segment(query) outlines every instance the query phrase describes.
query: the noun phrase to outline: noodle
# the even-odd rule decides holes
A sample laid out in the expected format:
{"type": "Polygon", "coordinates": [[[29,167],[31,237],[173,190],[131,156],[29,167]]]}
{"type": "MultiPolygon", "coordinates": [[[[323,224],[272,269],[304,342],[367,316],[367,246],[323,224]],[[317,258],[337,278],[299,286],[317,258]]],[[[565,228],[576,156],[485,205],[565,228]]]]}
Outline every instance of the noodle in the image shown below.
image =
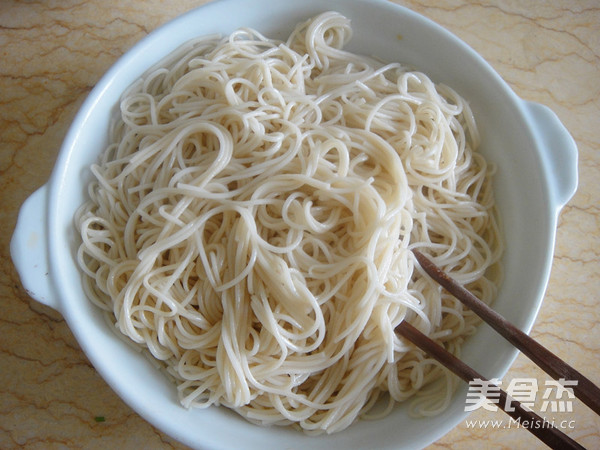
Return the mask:
{"type": "Polygon", "coordinates": [[[499,282],[496,269],[502,249],[495,218],[490,169],[477,150],[479,136],[468,104],[454,91],[398,64],[385,64],[343,50],[352,33],[348,18],[330,11],[298,25],[285,43],[266,38],[254,30],[241,29],[226,37],[208,36],[186,44],[123,93],[119,117],[111,127],[111,144],[91,168],[95,180],[89,185],[89,198],[75,217],[83,241],[77,254],[87,296],[110,317],[116,329],[161,362],[176,383],[181,403],[187,408],[225,405],[256,424],[294,424],[309,433],[338,432],[369,412],[380,398],[386,400],[385,415],[395,403],[411,398],[414,415],[436,414],[450,402],[454,381],[437,363],[394,334],[394,327],[405,319],[457,355],[464,337],[473,332],[477,319],[427,277],[416,275],[411,247],[426,251],[447,271],[489,303],[499,282]]]}

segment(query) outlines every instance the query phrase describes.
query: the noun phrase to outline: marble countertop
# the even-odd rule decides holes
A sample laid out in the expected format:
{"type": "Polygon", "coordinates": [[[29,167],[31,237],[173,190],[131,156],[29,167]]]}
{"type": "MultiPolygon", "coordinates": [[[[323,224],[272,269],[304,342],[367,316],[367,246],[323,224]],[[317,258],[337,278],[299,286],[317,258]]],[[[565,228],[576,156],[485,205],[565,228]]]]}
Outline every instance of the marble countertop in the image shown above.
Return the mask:
{"type": "MultiPolygon", "coordinates": [[[[10,260],[9,244],[20,206],[31,193],[47,181],[69,124],[89,91],[114,61],[143,36],[173,17],[206,2],[201,0],[180,0],[173,2],[158,0],[75,0],[30,2],[2,0],[0,8],[0,227],[5,231],[0,238],[0,448],[185,448],[150,425],[122,402],[91,366],[60,314],[28,297],[10,260]]],[[[595,382],[600,384],[600,184],[600,9],[599,0],[395,0],[446,27],[469,44],[493,66],[521,98],[546,104],[556,113],[574,137],[579,147],[579,189],[560,216],[554,262],[546,298],[531,334],[560,357],[566,359],[595,382]]],[[[525,429],[494,429],[461,424],[430,448],[545,448],[525,429]]],[[[567,419],[572,427],[562,429],[588,448],[600,448],[600,419],[579,401],[573,401],[573,412],[559,414],[557,420],[567,419]]],[[[535,377],[541,386],[549,377],[520,354],[503,381],[535,377]]],[[[490,420],[501,415],[480,409],[471,414],[471,420],[490,420]]]]}

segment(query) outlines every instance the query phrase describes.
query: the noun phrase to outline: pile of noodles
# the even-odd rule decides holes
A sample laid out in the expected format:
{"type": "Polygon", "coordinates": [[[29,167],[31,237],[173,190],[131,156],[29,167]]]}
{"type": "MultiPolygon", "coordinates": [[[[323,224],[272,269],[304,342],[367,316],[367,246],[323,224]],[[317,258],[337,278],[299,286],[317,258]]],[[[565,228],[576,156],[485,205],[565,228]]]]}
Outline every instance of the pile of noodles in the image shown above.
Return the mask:
{"type": "Polygon", "coordinates": [[[363,416],[381,399],[386,406],[376,416],[389,412],[393,404],[413,397],[412,412],[424,416],[441,411],[450,401],[454,380],[439,365],[393,332],[395,326],[405,319],[455,354],[476,323],[475,317],[418,270],[411,249],[419,248],[488,303],[493,299],[498,281],[494,273],[502,250],[494,209],[489,167],[477,151],[478,133],[468,104],[451,89],[397,63],[386,64],[343,50],[352,33],[348,18],[330,11],[298,25],[286,42],[273,41],[250,29],[240,29],[227,37],[209,36],[186,44],[132,86],[122,97],[120,114],[111,131],[111,144],[92,167],[94,181],[89,186],[89,200],[75,215],[82,242],[78,255],[87,296],[107,313],[117,330],[158,359],[176,383],[181,403],[188,408],[222,404],[258,424],[295,424],[308,432],[337,432],[363,416]]]}

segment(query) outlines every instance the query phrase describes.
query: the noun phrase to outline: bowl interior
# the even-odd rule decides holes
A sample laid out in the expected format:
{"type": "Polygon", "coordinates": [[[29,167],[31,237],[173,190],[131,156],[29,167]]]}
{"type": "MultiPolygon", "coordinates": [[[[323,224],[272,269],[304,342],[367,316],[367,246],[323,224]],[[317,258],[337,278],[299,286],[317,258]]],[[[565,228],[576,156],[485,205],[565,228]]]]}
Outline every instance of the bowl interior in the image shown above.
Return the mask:
{"type": "MultiPolygon", "coordinates": [[[[530,329],[540,305],[549,269],[556,218],[547,206],[547,178],[540,163],[539,153],[521,109],[521,102],[491,68],[465,44],[428,20],[399,6],[384,1],[338,0],[311,0],[284,2],[265,0],[227,0],[212,3],[190,12],[156,30],[122,57],[101,80],[83,105],[66,138],[50,184],[49,223],[49,249],[53,280],[61,297],[62,311],[83,349],[100,373],[117,393],[148,421],[187,445],[215,448],[234,447],[243,441],[246,448],[263,447],[268,443],[279,448],[309,446],[313,448],[422,447],[441,437],[467,416],[464,411],[466,386],[459,389],[449,409],[439,416],[426,419],[409,419],[405,407],[400,407],[384,420],[357,423],[341,433],[329,436],[308,437],[290,429],[256,427],[223,408],[187,411],[179,405],[174,387],[147,359],[115,336],[96,309],[86,300],[79,282],[80,276],[73,255],[78,244],[72,225],[73,213],[84,200],[88,174],[87,169],[106,145],[109,120],[122,91],[150,66],[182,43],[194,37],[215,32],[228,33],[241,26],[254,27],[269,37],[285,39],[296,23],[326,10],[337,10],[352,20],[354,34],[349,48],[356,52],[413,65],[436,81],[450,85],[471,103],[482,137],[481,152],[498,167],[494,185],[507,246],[503,261],[505,279],[494,308],[522,329],[530,329]]],[[[516,356],[516,351],[485,325],[465,345],[462,359],[488,377],[502,377],[516,356]]]]}

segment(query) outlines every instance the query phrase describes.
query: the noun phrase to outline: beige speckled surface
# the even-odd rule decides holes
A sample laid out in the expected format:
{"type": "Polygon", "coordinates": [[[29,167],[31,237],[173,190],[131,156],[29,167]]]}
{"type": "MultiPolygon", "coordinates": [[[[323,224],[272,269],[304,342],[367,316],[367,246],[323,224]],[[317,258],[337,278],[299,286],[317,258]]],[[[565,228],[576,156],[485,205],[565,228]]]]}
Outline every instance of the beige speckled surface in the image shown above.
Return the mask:
{"type": "MultiPolygon", "coordinates": [[[[161,1],[157,0],[48,0],[28,1],[0,0],[0,225],[4,232],[0,238],[0,448],[184,448],[180,444],[150,426],[119,399],[93,369],[59,314],[29,298],[21,284],[9,256],[9,243],[20,205],[37,188],[47,181],[68,126],[86,95],[110,65],[136,41],[169,19],[206,1],[196,0],[161,1]],[[106,417],[106,422],[95,422],[96,415],[106,417]]],[[[554,264],[547,296],[531,335],[600,384],[600,206],[600,5],[597,0],[397,0],[401,3],[445,26],[477,50],[524,99],[540,102],[554,109],[579,144],[579,190],[560,216],[554,264]]],[[[536,439],[523,429],[468,429],[464,422],[431,448],[544,448],[536,439]]],[[[588,448],[600,448],[600,419],[577,400],[570,414],[556,414],[556,420],[574,420],[574,429],[564,430],[588,448]]],[[[536,377],[542,386],[548,376],[520,355],[503,381],[521,377],[536,377]]],[[[478,410],[469,417],[473,419],[498,419],[502,414],[478,410]]]]}

